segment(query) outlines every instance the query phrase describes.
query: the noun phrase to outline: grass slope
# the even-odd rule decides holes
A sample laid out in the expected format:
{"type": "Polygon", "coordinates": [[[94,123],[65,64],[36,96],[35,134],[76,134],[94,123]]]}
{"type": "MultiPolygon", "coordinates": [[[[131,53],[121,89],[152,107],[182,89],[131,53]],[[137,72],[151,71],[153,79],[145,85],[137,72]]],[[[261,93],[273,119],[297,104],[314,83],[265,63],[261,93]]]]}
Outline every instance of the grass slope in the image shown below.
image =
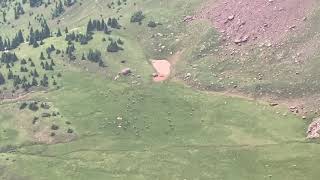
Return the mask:
{"type": "MultiPolygon", "coordinates": [[[[182,16],[190,14],[203,1],[191,0],[187,2],[183,0],[169,1],[136,0],[136,6],[128,0],[128,5],[122,6],[120,11],[108,9],[107,4],[111,0],[98,0],[96,1],[81,1],[82,5],[77,4],[70,8],[60,17],[61,22],[58,26],[55,19],[48,22],[53,31],[68,26],[70,31],[84,32],[85,26],[89,19],[99,19],[101,13],[104,18],[112,16],[117,17],[121,15],[120,22],[127,29],[115,30],[110,36],[95,32],[94,39],[87,45],[81,46],[76,43],[76,62],[70,62],[59,55],[53,55],[56,64],[55,72],[62,72],[62,78],[58,80],[62,89],[45,92],[36,92],[17,102],[3,102],[0,106],[0,175],[1,179],[96,179],[209,179],[246,180],[269,179],[289,180],[296,179],[315,179],[320,175],[316,168],[320,145],[305,140],[305,122],[292,115],[282,116],[287,110],[281,107],[273,108],[268,105],[249,100],[198,91],[174,82],[167,82],[159,84],[153,83],[150,76],[152,69],[148,62],[149,58],[166,58],[173,52],[184,49],[183,60],[178,63],[177,74],[182,75],[190,70],[193,75],[199,73],[199,82],[204,83],[217,83],[219,76],[209,80],[207,74],[211,74],[213,70],[207,68],[217,58],[196,58],[201,45],[210,39],[209,49],[202,50],[209,52],[220,45],[217,41],[218,35],[206,22],[196,22],[189,25],[181,22],[182,16]],[[58,118],[40,119],[44,128],[54,123],[63,126],[67,120],[77,135],[77,139],[68,143],[48,144],[34,144],[32,119],[35,114],[27,110],[19,111],[19,105],[26,100],[36,100],[48,102],[62,114],[58,118]],[[91,48],[101,49],[104,61],[108,67],[100,68],[95,64],[80,60],[82,53],[86,53],[91,48]],[[124,51],[116,54],[110,54],[105,51],[107,44],[101,39],[111,37],[124,39],[124,51]],[[141,26],[129,23],[132,13],[141,9],[146,15],[146,19],[141,26]],[[124,67],[131,67],[135,76],[121,78],[117,81],[111,80],[124,67]],[[146,23],[150,20],[158,21],[163,24],[153,29],[147,28],[146,23]],[[121,64],[121,60],[127,60],[127,64],[121,64]]],[[[65,49],[67,45],[63,38],[52,37],[44,41],[44,45],[36,49],[24,44],[14,51],[20,57],[32,57],[38,67],[40,52],[53,43],[57,49],[65,49]]],[[[239,66],[230,62],[221,62],[214,70],[216,74],[239,66]]],[[[16,29],[26,28],[29,20],[34,17],[23,16],[14,22],[16,29]]],[[[35,11],[49,18],[50,12],[42,6],[34,10],[26,8],[27,13],[35,11]]],[[[0,32],[9,36],[13,34],[11,26],[5,25],[0,32]]]]}
{"type": "MultiPolygon", "coordinates": [[[[197,92],[176,84],[157,84],[138,86],[132,86],[125,83],[116,83],[91,74],[71,70],[63,75],[64,89],[46,94],[35,95],[34,99],[51,101],[60,111],[64,119],[71,122],[76,131],[80,135],[77,140],[66,144],[44,145],[23,145],[13,153],[2,153],[0,162],[6,167],[2,177],[8,177],[16,175],[30,179],[86,179],[90,178],[99,179],[206,179],[263,179],[269,175],[273,175],[273,179],[293,179],[299,174],[307,174],[311,178],[318,174],[307,168],[317,161],[306,161],[311,158],[309,153],[314,153],[319,146],[304,142],[303,122],[292,116],[285,117],[275,111],[286,112],[280,108],[275,109],[263,104],[237,98],[230,98],[197,92]],[[123,117],[122,128],[118,127],[118,116],[123,117]]],[[[18,138],[20,132],[12,135],[8,138],[13,140],[18,138]]],[[[6,118],[6,121],[17,122],[20,120],[6,118]]],[[[26,117],[24,121],[31,122],[31,118],[26,117]]]]}

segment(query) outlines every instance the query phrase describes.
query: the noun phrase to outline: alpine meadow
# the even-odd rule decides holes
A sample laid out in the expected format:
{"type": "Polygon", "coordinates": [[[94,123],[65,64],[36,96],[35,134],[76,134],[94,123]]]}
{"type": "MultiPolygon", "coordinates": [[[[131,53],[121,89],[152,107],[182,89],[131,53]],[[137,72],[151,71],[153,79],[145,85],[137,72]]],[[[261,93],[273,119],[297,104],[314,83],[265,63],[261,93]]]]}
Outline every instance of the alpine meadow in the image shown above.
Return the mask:
{"type": "Polygon", "coordinates": [[[0,0],[0,180],[113,180],[317,180],[320,174],[316,167],[320,160],[320,50],[320,2],[316,0],[0,0]]]}

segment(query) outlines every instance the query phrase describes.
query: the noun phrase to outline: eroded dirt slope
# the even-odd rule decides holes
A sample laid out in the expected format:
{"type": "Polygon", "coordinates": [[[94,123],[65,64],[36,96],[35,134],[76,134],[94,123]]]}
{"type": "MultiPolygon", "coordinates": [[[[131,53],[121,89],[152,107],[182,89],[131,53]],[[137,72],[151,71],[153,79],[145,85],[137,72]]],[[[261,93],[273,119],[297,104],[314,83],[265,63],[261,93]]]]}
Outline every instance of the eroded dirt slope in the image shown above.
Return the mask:
{"type": "Polygon", "coordinates": [[[285,35],[302,27],[308,15],[312,10],[315,4],[315,0],[218,0],[214,1],[210,1],[204,5],[195,18],[200,19],[207,19],[211,21],[215,28],[219,30],[225,37],[223,37],[235,43],[254,42],[266,42],[275,43],[285,37],[285,35]]]}

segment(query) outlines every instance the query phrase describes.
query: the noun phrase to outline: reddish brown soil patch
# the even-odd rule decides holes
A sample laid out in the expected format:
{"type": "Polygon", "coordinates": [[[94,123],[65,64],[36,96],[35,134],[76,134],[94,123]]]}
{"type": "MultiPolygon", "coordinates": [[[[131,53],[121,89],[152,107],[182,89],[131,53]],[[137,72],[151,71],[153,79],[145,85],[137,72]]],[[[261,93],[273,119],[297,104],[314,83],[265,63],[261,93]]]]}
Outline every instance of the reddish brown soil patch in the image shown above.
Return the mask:
{"type": "Polygon", "coordinates": [[[310,10],[315,4],[315,0],[218,0],[214,1],[211,1],[203,7],[196,17],[198,19],[209,19],[217,29],[224,35],[226,39],[238,44],[246,42],[268,42],[275,43],[282,39],[288,32],[293,31],[301,26],[305,20],[310,10]]]}
{"type": "Polygon", "coordinates": [[[170,75],[171,69],[171,65],[169,61],[165,60],[152,60],[152,64],[157,73],[154,75],[153,80],[156,82],[158,82],[166,80],[170,75]]]}

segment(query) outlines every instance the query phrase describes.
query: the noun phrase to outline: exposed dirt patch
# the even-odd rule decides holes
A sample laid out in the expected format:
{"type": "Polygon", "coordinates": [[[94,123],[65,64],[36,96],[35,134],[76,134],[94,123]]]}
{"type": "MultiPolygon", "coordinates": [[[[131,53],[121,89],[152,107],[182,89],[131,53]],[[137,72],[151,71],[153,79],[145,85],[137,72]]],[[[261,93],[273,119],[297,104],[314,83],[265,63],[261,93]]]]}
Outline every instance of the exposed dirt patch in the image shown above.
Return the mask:
{"type": "Polygon", "coordinates": [[[38,131],[34,132],[33,136],[33,140],[38,143],[49,144],[53,144],[70,142],[76,139],[77,137],[77,135],[73,133],[72,134],[59,132],[55,132],[50,129],[50,127],[45,127],[43,128],[42,128],[38,131]],[[54,134],[54,135],[52,134],[53,132],[54,134]]]}
{"type": "Polygon", "coordinates": [[[306,20],[308,15],[315,4],[315,0],[218,0],[214,1],[209,1],[198,13],[195,18],[198,19],[208,19],[214,26],[217,29],[221,32],[226,40],[231,41],[237,44],[245,43],[264,42],[276,43],[285,37],[288,33],[301,28],[306,20]]]}
{"type": "Polygon", "coordinates": [[[153,75],[153,80],[156,82],[158,82],[166,80],[170,75],[171,69],[171,65],[169,61],[167,60],[152,60],[152,64],[157,73],[153,75]]]}

